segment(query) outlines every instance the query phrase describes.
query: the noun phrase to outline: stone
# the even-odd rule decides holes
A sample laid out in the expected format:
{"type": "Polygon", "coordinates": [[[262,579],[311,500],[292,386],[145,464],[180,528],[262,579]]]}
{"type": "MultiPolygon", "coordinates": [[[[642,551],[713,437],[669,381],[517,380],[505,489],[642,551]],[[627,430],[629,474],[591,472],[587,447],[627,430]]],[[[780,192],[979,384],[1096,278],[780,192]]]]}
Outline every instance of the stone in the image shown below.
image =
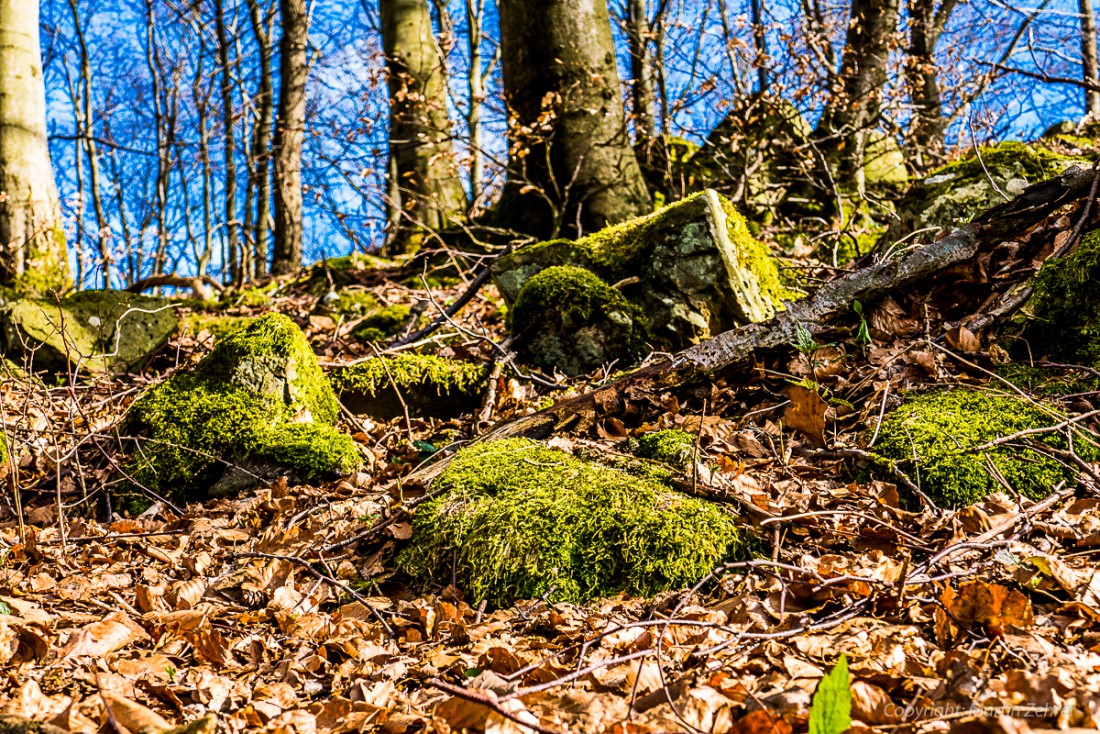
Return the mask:
{"type": "Polygon", "coordinates": [[[8,302],[0,311],[4,352],[16,362],[24,362],[34,370],[65,372],[71,369],[97,373],[121,373],[140,368],[177,331],[179,323],[174,303],[169,300],[116,291],[89,290],[71,294],[57,301],[25,298],[8,302]]]}

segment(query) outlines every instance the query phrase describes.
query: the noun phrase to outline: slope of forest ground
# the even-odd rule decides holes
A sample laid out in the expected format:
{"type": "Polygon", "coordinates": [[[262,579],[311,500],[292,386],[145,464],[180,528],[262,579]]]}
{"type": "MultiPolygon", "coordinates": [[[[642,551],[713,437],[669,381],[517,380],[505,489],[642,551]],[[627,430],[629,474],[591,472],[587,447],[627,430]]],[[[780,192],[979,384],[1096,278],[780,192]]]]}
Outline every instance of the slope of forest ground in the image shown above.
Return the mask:
{"type": "MultiPolygon", "coordinates": [[[[101,520],[104,498],[119,483],[118,431],[126,408],[149,385],[206,354],[225,321],[277,310],[303,327],[324,367],[370,358],[376,350],[349,337],[356,321],[331,312],[300,280],[284,279],[257,291],[230,295],[214,315],[191,304],[185,328],[140,375],[45,384],[8,367],[0,393],[4,422],[26,448],[17,461],[22,507],[8,509],[0,530],[0,653],[2,713],[37,719],[70,731],[157,732],[211,713],[230,732],[611,731],[805,732],[813,690],[843,653],[850,667],[853,727],[891,731],[1010,731],[1097,726],[1100,719],[1100,578],[1093,554],[1100,545],[1100,495],[1091,471],[1038,502],[1004,492],[954,511],[914,503],[896,478],[872,473],[858,461],[884,416],[904,394],[961,385],[1012,395],[1033,395],[1000,375],[1004,350],[981,342],[965,327],[992,307],[973,287],[1037,268],[1041,261],[1006,258],[958,267],[918,295],[898,293],[817,333],[815,340],[758,353],[750,366],[682,389],[626,395],[613,414],[591,416],[554,433],[549,445],[583,456],[614,456],[626,438],[656,429],[679,428],[695,436],[694,456],[681,477],[683,488],[727,505],[756,538],[753,558],[719,567],[694,588],[647,599],[611,598],[580,606],[533,599],[500,609],[467,603],[460,588],[416,589],[393,565],[425,486],[402,479],[442,448],[474,440],[493,426],[610,381],[602,371],[569,380],[504,369],[475,414],[445,421],[402,414],[387,423],[346,415],[344,425],[369,459],[360,471],[339,481],[293,487],[283,479],[243,496],[189,505],[182,514],[159,502],[138,516],[101,520]],[[798,392],[807,378],[826,390],[798,392]]],[[[490,284],[422,344],[444,355],[489,362],[506,349],[501,302],[490,284]]],[[[428,319],[467,290],[471,274],[434,287],[404,272],[401,279],[363,278],[359,289],[428,319]]],[[[1087,214],[1092,201],[1058,213],[1016,238],[1049,255],[1087,214]]],[[[1060,366],[1052,377],[1082,386],[1060,400],[1064,410],[1085,419],[1096,411],[1095,369],[1060,366]]],[[[812,282],[832,279],[837,272],[805,255],[788,261],[812,282]]]]}

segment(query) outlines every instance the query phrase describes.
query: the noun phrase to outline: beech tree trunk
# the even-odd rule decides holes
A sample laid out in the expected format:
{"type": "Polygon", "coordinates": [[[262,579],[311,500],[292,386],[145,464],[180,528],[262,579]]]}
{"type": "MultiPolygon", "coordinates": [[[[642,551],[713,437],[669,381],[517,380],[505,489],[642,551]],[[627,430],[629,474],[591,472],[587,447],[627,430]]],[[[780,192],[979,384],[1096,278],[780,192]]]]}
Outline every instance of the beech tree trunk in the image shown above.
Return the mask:
{"type": "Polygon", "coordinates": [[[270,172],[271,154],[270,147],[274,100],[272,67],[273,3],[269,1],[260,6],[260,0],[247,0],[250,21],[257,44],[259,63],[259,88],[255,103],[258,110],[252,133],[250,156],[251,162],[247,184],[249,194],[246,198],[246,214],[251,213],[254,205],[255,218],[252,223],[253,277],[259,277],[267,273],[268,259],[268,235],[271,217],[271,179],[270,172]]]}
{"type": "Polygon", "coordinates": [[[815,137],[838,186],[850,189],[858,187],[858,173],[862,170],[866,144],[869,134],[877,124],[883,92],[886,82],[891,37],[896,28],[899,14],[899,0],[852,0],[850,17],[840,69],[831,97],[815,132],[815,137]]]}
{"type": "Polygon", "coordinates": [[[904,73],[912,108],[908,150],[909,158],[919,171],[934,167],[942,161],[945,150],[944,136],[946,123],[944,118],[935,52],[942,32],[956,4],[956,0],[943,0],[937,9],[935,0],[910,0],[909,9],[910,34],[904,73]]]}
{"type": "Polygon", "coordinates": [[[631,60],[631,91],[636,141],[647,143],[657,137],[656,111],[656,101],[647,4],[647,0],[627,0],[627,37],[631,60]]]}
{"type": "Polygon", "coordinates": [[[1092,87],[1085,87],[1085,113],[1093,121],[1100,120],[1100,92],[1095,88],[1100,82],[1100,72],[1098,68],[1097,34],[1095,16],[1091,0],[1079,0],[1079,11],[1081,18],[1081,48],[1083,80],[1092,87]]]}
{"type": "Polygon", "coordinates": [[[390,129],[389,152],[397,179],[389,188],[397,194],[395,231],[390,232],[386,250],[390,255],[418,250],[423,231],[439,231],[464,219],[468,204],[457,167],[451,142],[451,123],[447,108],[447,83],[442,54],[433,33],[431,13],[426,0],[380,0],[382,38],[386,57],[390,105],[390,129]]]}
{"type": "Polygon", "coordinates": [[[39,9],[37,0],[0,0],[0,191],[4,195],[0,200],[0,284],[35,293],[66,290],[71,286],[65,237],[62,227],[58,194],[50,160],[47,141],[45,92],[39,38],[39,9]]]}
{"type": "Polygon", "coordinates": [[[275,181],[274,210],[275,216],[274,239],[271,271],[277,275],[293,272],[301,266],[303,245],[303,198],[301,168],[306,102],[306,85],[308,74],[307,49],[309,21],[306,0],[279,0],[282,29],[280,44],[280,91],[274,145],[274,171],[275,181]]]}
{"type": "Polygon", "coordinates": [[[508,183],[496,213],[497,224],[540,237],[579,236],[650,211],[652,203],[629,141],[606,0],[499,0],[504,97],[510,109],[510,151],[508,183]]]}
{"type": "Polygon", "coordinates": [[[236,209],[237,187],[236,164],[236,142],[235,138],[232,69],[230,62],[230,41],[226,22],[224,0],[214,0],[214,5],[218,60],[220,68],[220,86],[224,140],[225,188],[225,222],[230,275],[233,282],[238,285],[244,282],[250,270],[250,254],[241,247],[236,209]]]}

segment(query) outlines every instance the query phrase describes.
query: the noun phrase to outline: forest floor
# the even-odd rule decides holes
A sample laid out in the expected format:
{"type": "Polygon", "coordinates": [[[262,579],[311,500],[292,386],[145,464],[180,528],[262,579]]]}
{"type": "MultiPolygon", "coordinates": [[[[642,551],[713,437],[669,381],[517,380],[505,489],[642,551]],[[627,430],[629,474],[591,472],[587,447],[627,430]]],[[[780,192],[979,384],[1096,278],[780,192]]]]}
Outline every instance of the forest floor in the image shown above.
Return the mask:
{"type": "MultiPolygon", "coordinates": [[[[870,314],[871,343],[861,345],[846,327],[816,351],[776,350],[718,381],[630,401],[617,415],[551,438],[554,447],[590,454],[613,452],[624,437],[655,428],[681,428],[698,436],[699,458],[688,479],[739,514],[761,541],[757,559],[720,568],[693,590],[646,599],[612,598],[579,607],[533,599],[505,609],[471,607],[453,587],[420,594],[392,569],[395,551],[412,533],[407,509],[425,488],[398,482],[435,447],[476,437],[500,421],[535,410],[544,400],[602,384],[602,373],[567,381],[555,393],[505,371],[484,420],[362,419],[347,427],[372,461],[355,476],[320,486],[288,486],[284,480],[241,497],[191,505],[182,517],[159,504],[135,519],[91,520],[114,483],[117,421],[140,390],[180,365],[193,364],[213,344],[210,332],[184,333],[141,375],[49,387],[8,375],[0,387],[5,422],[30,436],[19,468],[25,527],[9,511],[0,528],[0,712],[50,722],[68,731],[152,732],[214,712],[225,732],[293,733],[458,731],[513,732],[741,732],[783,734],[806,731],[813,689],[843,653],[850,667],[853,727],[888,732],[948,730],[1012,732],[1096,725],[1100,716],[1100,500],[1096,486],[1064,487],[1039,504],[1000,494],[960,511],[910,507],[895,484],[854,470],[850,458],[904,391],[963,384],[1007,390],[964,331],[946,330],[943,317],[898,298],[870,314]],[[831,392],[830,405],[806,405],[789,387],[808,375],[831,392]]],[[[372,350],[346,337],[351,325],[318,310],[318,298],[288,285],[267,305],[230,307],[237,316],[278,309],[303,325],[324,365],[370,356],[372,350]]],[[[486,361],[505,336],[493,287],[488,285],[435,339],[440,353],[486,361]]],[[[430,291],[387,281],[369,288],[386,303],[446,303],[465,290],[463,283],[430,291]]],[[[1066,407],[1080,414],[1094,408],[1095,393],[1076,396],[1066,407]]]]}

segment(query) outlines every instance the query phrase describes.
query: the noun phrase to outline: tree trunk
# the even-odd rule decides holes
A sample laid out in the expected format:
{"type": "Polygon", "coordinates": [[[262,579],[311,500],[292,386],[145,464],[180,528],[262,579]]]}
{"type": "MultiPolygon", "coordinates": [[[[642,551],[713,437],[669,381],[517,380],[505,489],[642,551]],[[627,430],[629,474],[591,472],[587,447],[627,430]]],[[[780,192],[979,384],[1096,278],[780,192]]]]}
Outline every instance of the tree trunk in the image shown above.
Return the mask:
{"type": "Polygon", "coordinates": [[[279,275],[293,272],[301,266],[303,243],[303,200],[301,168],[306,101],[308,22],[306,0],[280,0],[282,31],[280,43],[280,91],[274,145],[275,205],[275,221],[272,272],[279,275]]]}
{"type": "Polygon", "coordinates": [[[647,0],[627,0],[627,36],[631,62],[631,90],[636,142],[648,143],[657,137],[656,115],[656,101],[648,15],[647,0]]]}
{"type": "Polygon", "coordinates": [[[751,0],[750,4],[754,46],[756,57],[754,62],[757,70],[758,84],[757,93],[762,96],[766,94],[769,86],[767,68],[767,41],[766,36],[767,30],[763,20],[763,0],[751,0]]]}
{"type": "Polygon", "coordinates": [[[417,250],[421,239],[418,234],[446,228],[463,219],[468,205],[455,162],[451,141],[452,130],[447,108],[447,82],[440,49],[433,34],[431,14],[426,0],[380,0],[382,36],[386,58],[390,105],[390,129],[389,152],[397,178],[392,187],[399,189],[401,204],[395,231],[390,231],[386,249],[389,255],[417,250]]]}
{"type": "Polygon", "coordinates": [[[858,188],[858,177],[863,165],[864,153],[868,136],[878,121],[883,92],[886,82],[891,37],[896,29],[899,12],[899,0],[852,0],[850,17],[840,71],[830,99],[815,132],[815,137],[838,187],[850,190],[858,188]]]}
{"type": "Polygon", "coordinates": [[[909,11],[910,36],[905,67],[905,78],[912,107],[908,152],[915,169],[924,170],[934,167],[942,161],[945,148],[944,134],[946,126],[938,81],[938,68],[935,56],[937,44],[948,19],[956,4],[956,0],[944,0],[937,11],[935,0],[910,0],[909,11]]]}
{"type": "Polygon", "coordinates": [[[272,69],[272,29],[273,3],[266,3],[267,18],[260,4],[260,0],[248,0],[250,20],[258,46],[260,83],[256,104],[258,110],[256,122],[254,126],[251,150],[252,166],[250,173],[249,187],[255,197],[255,218],[252,237],[253,255],[253,276],[258,277],[267,273],[268,251],[267,236],[271,214],[270,149],[274,99],[272,69]]]}
{"type": "Polygon", "coordinates": [[[65,238],[61,222],[59,199],[48,151],[46,121],[46,105],[39,37],[39,8],[36,0],[0,0],[0,190],[4,195],[0,201],[0,284],[35,293],[60,292],[71,287],[65,238]]]}
{"type": "Polygon", "coordinates": [[[1081,18],[1081,48],[1083,80],[1092,87],[1085,87],[1085,111],[1088,118],[1093,121],[1100,120],[1100,91],[1096,88],[1100,83],[1100,71],[1098,71],[1096,22],[1091,0],[1079,0],[1079,10],[1081,18]]]}
{"type": "Polygon", "coordinates": [[[469,176],[471,210],[476,210],[483,204],[481,200],[484,192],[484,166],[483,135],[481,115],[485,97],[485,71],[483,71],[482,40],[483,35],[482,26],[484,7],[484,0],[465,0],[469,62],[467,73],[468,93],[468,110],[466,118],[470,141],[470,152],[471,160],[469,176]]]}
{"type": "Polygon", "coordinates": [[[229,254],[230,276],[235,284],[240,285],[247,277],[249,256],[241,249],[236,209],[237,186],[236,167],[236,150],[232,80],[229,50],[229,40],[225,15],[224,0],[215,0],[214,5],[218,58],[221,76],[220,87],[222,106],[222,119],[224,135],[225,196],[225,224],[227,235],[227,247],[229,254]]]}
{"type": "Polygon", "coordinates": [[[499,0],[504,94],[510,109],[510,153],[508,182],[497,212],[497,224],[540,237],[579,236],[648,212],[653,207],[627,132],[606,0],[499,0]]]}

